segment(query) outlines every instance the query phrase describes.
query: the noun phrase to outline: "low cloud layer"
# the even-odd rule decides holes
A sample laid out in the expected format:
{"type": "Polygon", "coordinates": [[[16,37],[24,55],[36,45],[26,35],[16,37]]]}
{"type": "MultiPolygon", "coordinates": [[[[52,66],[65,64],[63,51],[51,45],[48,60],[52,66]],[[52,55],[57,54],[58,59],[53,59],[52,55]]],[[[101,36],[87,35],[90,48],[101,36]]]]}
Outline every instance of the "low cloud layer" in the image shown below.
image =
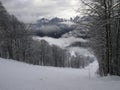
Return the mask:
{"type": "Polygon", "coordinates": [[[19,18],[19,20],[26,22],[34,22],[38,19],[43,18],[41,17],[45,17],[49,18],[59,16],[57,17],[68,18],[75,16],[77,14],[75,10],[77,10],[77,9],[79,6],[80,5],[79,0],[1,0],[3,4],[11,14],[13,14],[19,18]]]}

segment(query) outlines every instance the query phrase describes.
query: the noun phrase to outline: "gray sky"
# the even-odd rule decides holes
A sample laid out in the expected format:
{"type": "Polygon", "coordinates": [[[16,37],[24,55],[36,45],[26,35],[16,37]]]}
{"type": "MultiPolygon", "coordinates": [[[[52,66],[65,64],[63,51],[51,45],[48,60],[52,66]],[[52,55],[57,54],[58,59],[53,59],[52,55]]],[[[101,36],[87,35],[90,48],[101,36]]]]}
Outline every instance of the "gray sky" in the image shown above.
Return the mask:
{"type": "Polygon", "coordinates": [[[74,10],[78,10],[77,9],[80,5],[80,4],[79,0],[1,0],[3,4],[9,12],[9,13],[14,14],[17,18],[18,16],[19,20],[26,22],[34,22],[38,19],[43,18],[41,17],[45,17],[49,18],[57,16],[59,17],[66,18],[75,17],[73,16],[77,15],[76,11],[74,10]]]}

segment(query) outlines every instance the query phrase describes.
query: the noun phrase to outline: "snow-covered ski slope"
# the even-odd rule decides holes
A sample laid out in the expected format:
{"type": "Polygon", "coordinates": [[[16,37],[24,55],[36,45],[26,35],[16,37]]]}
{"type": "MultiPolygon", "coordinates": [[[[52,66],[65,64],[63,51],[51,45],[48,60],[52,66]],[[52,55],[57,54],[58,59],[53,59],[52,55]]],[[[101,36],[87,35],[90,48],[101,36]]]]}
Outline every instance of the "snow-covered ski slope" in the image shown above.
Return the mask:
{"type": "Polygon", "coordinates": [[[84,69],[79,69],[63,68],[47,67],[32,65],[27,64],[11,60],[8,60],[0,58],[0,90],[120,90],[120,78],[116,76],[112,76],[102,78],[98,77],[95,73],[98,67],[98,65],[97,61],[95,61],[87,67],[84,69]]]}

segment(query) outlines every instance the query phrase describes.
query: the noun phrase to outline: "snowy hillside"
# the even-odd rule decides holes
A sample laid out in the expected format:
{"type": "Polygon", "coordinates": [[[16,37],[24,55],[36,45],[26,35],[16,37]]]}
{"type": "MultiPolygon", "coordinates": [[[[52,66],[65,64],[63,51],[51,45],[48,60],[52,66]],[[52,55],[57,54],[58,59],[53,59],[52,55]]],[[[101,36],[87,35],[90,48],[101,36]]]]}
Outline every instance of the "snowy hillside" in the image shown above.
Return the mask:
{"type": "Polygon", "coordinates": [[[98,66],[96,61],[84,69],[80,69],[62,68],[44,67],[40,66],[35,66],[19,62],[11,60],[7,60],[0,58],[0,90],[120,90],[120,78],[118,77],[114,77],[98,78],[95,73],[97,69],[98,66]]]}

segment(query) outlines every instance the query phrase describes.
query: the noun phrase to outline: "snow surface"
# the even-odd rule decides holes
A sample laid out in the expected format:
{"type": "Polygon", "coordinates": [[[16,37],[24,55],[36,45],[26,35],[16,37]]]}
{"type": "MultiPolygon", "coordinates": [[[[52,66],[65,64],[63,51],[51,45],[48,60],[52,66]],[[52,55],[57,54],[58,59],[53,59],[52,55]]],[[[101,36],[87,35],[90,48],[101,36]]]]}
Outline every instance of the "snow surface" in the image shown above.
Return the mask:
{"type": "Polygon", "coordinates": [[[98,77],[95,73],[98,67],[98,65],[97,61],[94,62],[84,69],[80,69],[62,68],[46,67],[31,65],[27,64],[11,60],[8,60],[0,58],[0,90],[120,90],[120,78],[116,76],[110,77],[112,76],[102,78],[98,77]]]}
{"type": "Polygon", "coordinates": [[[77,41],[82,42],[88,42],[88,40],[86,40],[79,38],[72,37],[66,38],[60,38],[56,39],[58,38],[46,37],[33,37],[34,40],[43,40],[47,41],[50,45],[56,45],[62,48],[64,48],[70,45],[74,42],[79,42],[77,41]]]}

